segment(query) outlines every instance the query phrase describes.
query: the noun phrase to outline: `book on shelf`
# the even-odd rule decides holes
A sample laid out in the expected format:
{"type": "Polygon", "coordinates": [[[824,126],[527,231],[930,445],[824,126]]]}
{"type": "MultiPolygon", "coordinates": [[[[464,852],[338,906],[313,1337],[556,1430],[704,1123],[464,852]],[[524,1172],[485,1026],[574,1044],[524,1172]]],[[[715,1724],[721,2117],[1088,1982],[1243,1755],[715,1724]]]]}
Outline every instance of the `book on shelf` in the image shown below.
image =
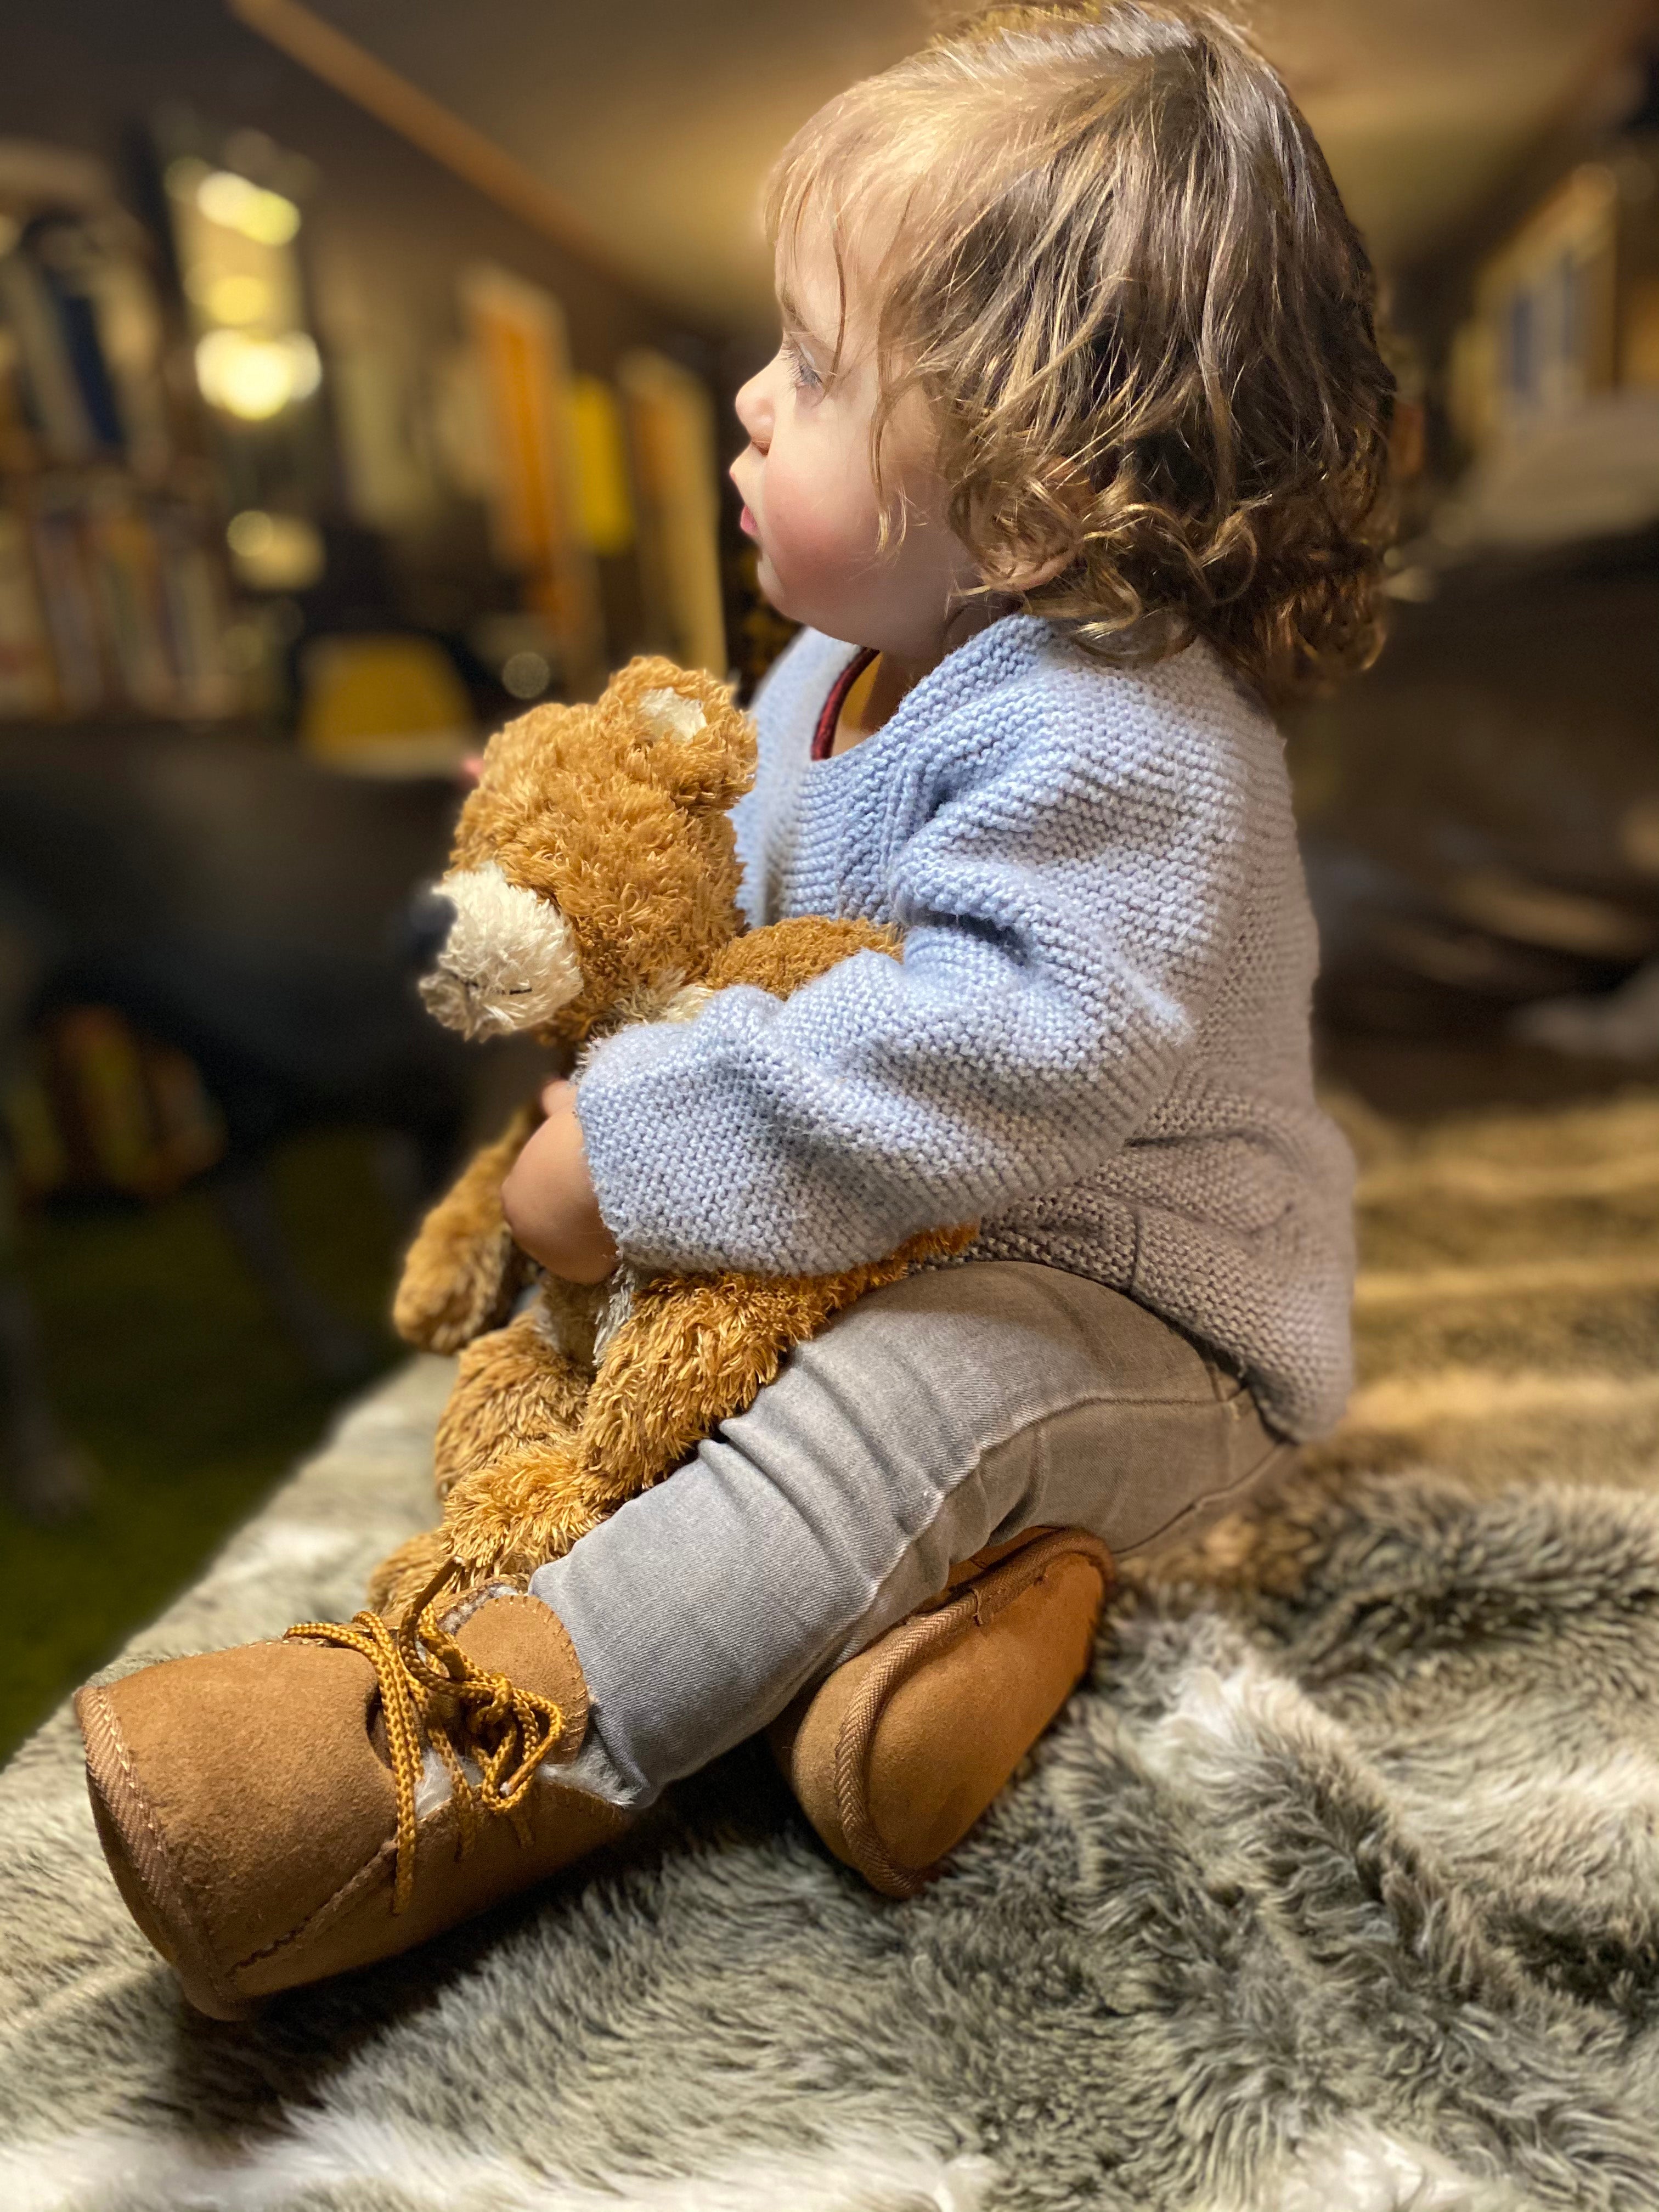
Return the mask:
{"type": "Polygon", "coordinates": [[[31,501],[30,536],[52,651],[58,711],[70,716],[92,714],[113,703],[94,585],[76,507],[47,489],[37,489],[31,501]]]}
{"type": "Polygon", "coordinates": [[[149,717],[218,718],[239,712],[243,696],[225,647],[232,616],[220,566],[210,550],[204,518],[181,501],[140,494],[121,479],[53,475],[13,486],[14,507],[0,507],[0,716],[53,714],[73,718],[122,711],[149,717]]]}
{"type": "Polygon", "coordinates": [[[57,702],[57,686],[52,647],[25,527],[19,516],[0,509],[0,714],[13,717],[51,714],[57,702]]]}
{"type": "Polygon", "coordinates": [[[6,392],[0,392],[0,428],[14,447],[21,428],[41,465],[80,465],[101,459],[124,462],[154,479],[165,471],[171,448],[162,369],[162,325],[153,285],[121,220],[53,213],[35,217],[0,260],[0,321],[7,333],[6,392]]]}
{"type": "Polygon", "coordinates": [[[103,497],[90,501],[83,520],[103,634],[111,649],[116,687],[123,701],[143,712],[163,716],[175,709],[179,688],[161,576],[161,556],[157,538],[146,515],[118,498],[103,497]]]}
{"type": "Polygon", "coordinates": [[[69,1006],[45,1022],[27,1040],[0,1093],[0,1122],[24,1197],[42,1198],[64,1191],[115,1191],[149,1200],[170,1195],[222,1158],[227,1141],[223,1119],[195,1065],[184,1054],[140,1032],[118,1010],[100,1005],[69,1006]]]}
{"type": "Polygon", "coordinates": [[[160,510],[153,519],[161,550],[161,579],[177,686],[176,710],[190,717],[217,718],[235,714],[244,705],[243,688],[231,665],[226,644],[232,618],[222,570],[208,550],[196,517],[177,507],[160,510]]]}
{"type": "Polygon", "coordinates": [[[122,455],[127,452],[127,434],[107,349],[97,275],[100,263],[108,258],[108,249],[88,223],[71,216],[40,218],[23,233],[23,258],[35,268],[49,313],[54,319],[94,455],[122,455]]]}
{"type": "Polygon", "coordinates": [[[237,713],[243,700],[225,647],[232,615],[215,530],[200,507],[167,488],[172,447],[161,369],[161,324],[154,288],[125,219],[113,213],[38,215],[0,258],[0,715],[82,717],[120,711],[147,716],[216,717],[237,713]]]}
{"type": "Polygon", "coordinates": [[[26,415],[43,459],[64,465],[91,460],[99,451],[65,332],[44,274],[33,255],[21,243],[0,261],[0,308],[15,343],[26,415]]]}

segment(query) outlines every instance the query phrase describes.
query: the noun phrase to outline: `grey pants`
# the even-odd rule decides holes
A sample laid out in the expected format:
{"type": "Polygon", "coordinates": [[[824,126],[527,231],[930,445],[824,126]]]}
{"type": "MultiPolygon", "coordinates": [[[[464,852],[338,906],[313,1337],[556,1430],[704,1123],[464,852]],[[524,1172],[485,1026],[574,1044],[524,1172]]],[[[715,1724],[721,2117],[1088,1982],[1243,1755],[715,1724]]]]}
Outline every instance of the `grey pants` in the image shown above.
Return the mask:
{"type": "Polygon", "coordinates": [[[866,1644],[941,1588],[952,1565],[1030,1526],[1079,1526],[1099,1534],[1119,1557],[1152,1550],[1235,1505],[1289,1455],[1236,1374],[1126,1295],[1044,1266],[992,1261],[918,1274],[866,1297],[791,1356],[776,1380],[664,1484],[627,1504],[532,1581],[570,1632],[592,1697],[592,1728],[569,1778],[619,1803],[635,1807],[769,1722],[805,1685],[866,1644]]]}

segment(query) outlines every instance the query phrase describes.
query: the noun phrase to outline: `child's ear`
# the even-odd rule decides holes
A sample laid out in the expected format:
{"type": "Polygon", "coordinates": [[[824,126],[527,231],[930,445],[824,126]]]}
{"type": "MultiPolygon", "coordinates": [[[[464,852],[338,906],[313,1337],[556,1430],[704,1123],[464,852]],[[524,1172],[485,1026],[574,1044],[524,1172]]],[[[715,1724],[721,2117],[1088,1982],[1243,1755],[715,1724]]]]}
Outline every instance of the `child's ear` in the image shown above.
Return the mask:
{"type": "Polygon", "coordinates": [[[725,811],[749,787],[755,769],[756,740],[751,721],[732,705],[729,688],[702,671],[684,669],[663,659],[637,659],[613,679],[600,705],[619,719],[618,735],[625,734],[638,770],[691,811],[725,811]]]}

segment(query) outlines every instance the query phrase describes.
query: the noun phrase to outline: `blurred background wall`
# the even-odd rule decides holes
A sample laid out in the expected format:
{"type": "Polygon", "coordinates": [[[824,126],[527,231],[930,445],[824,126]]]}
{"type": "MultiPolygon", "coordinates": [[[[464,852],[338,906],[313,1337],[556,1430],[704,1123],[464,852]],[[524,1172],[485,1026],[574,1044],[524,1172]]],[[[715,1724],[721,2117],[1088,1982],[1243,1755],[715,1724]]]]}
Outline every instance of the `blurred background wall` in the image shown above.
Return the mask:
{"type": "MultiPolygon", "coordinates": [[[[899,0],[641,0],[624,13],[547,1],[63,0],[6,27],[0,106],[0,1537],[18,1601],[0,1639],[0,1748],[179,1582],[352,1389],[394,1354],[383,1319],[398,1249],[425,1194],[527,1077],[523,1060],[453,1047],[412,1000],[403,919],[411,890],[441,867],[464,757],[523,702],[588,694],[631,652],[657,648],[752,683],[786,634],[759,601],[726,495],[732,393],[774,342],[757,188],[775,149],[823,98],[915,45],[925,19],[899,0]]],[[[1273,0],[1251,18],[1307,108],[1383,272],[1401,392],[1391,643],[1374,673],[1287,731],[1326,954],[1320,1045],[1329,1081],[1366,1109],[1400,1116],[1604,1091],[1659,1073],[1659,42],[1651,8],[1605,0],[1273,0]]]]}

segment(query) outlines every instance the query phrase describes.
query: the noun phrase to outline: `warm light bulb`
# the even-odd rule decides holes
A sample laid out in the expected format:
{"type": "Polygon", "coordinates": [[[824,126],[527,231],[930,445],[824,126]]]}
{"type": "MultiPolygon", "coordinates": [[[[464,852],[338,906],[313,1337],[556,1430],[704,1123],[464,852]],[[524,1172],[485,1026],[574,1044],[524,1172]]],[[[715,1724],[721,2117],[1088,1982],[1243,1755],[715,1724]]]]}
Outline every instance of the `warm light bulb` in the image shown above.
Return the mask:
{"type": "Polygon", "coordinates": [[[269,550],[276,536],[276,526],[270,514],[262,510],[250,509],[240,512],[232,518],[226,530],[227,540],[232,553],[240,557],[257,559],[269,550]]]}
{"type": "Polygon", "coordinates": [[[310,396],[320,383],[320,362],[314,342],[305,333],[291,332],[276,338],[254,338],[235,330],[221,329],[205,335],[195,349],[198,386],[209,403],[244,421],[268,421],[289,405],[310,396]]]}
{"type": "Polygon", "coordinates": [[[301,219],[300,209],[285,197],[257,185],[233,171],[217,170],[206,173],[196,186],[196,202],[202,214],[210,221],[239,232],[258,243],[276,247],[289,243],[299,231],[301,219]]]}
{"type": "Polygon", "coordinates": [[[293,364],[293,397],[297,401],[311,397],[318,389],[321,380],[321,362],[315,343],[307,333],[294,332],[283,340],[293,364]]]}
{"type": "MultiPolygon", "coordinates": [[[[232,517],[226,529],[227,544],[238,580],[250,589],[264,592],[292,592],[309,589],[322,577],[325,566],[325,546],[320,532],[307,517],[247,508],[232,517]]],[[[289,605],[287,617],[303,629],[300,610],[289,605]]],[[[283,642],[292,642],[295,630],[283,642]]]]}

